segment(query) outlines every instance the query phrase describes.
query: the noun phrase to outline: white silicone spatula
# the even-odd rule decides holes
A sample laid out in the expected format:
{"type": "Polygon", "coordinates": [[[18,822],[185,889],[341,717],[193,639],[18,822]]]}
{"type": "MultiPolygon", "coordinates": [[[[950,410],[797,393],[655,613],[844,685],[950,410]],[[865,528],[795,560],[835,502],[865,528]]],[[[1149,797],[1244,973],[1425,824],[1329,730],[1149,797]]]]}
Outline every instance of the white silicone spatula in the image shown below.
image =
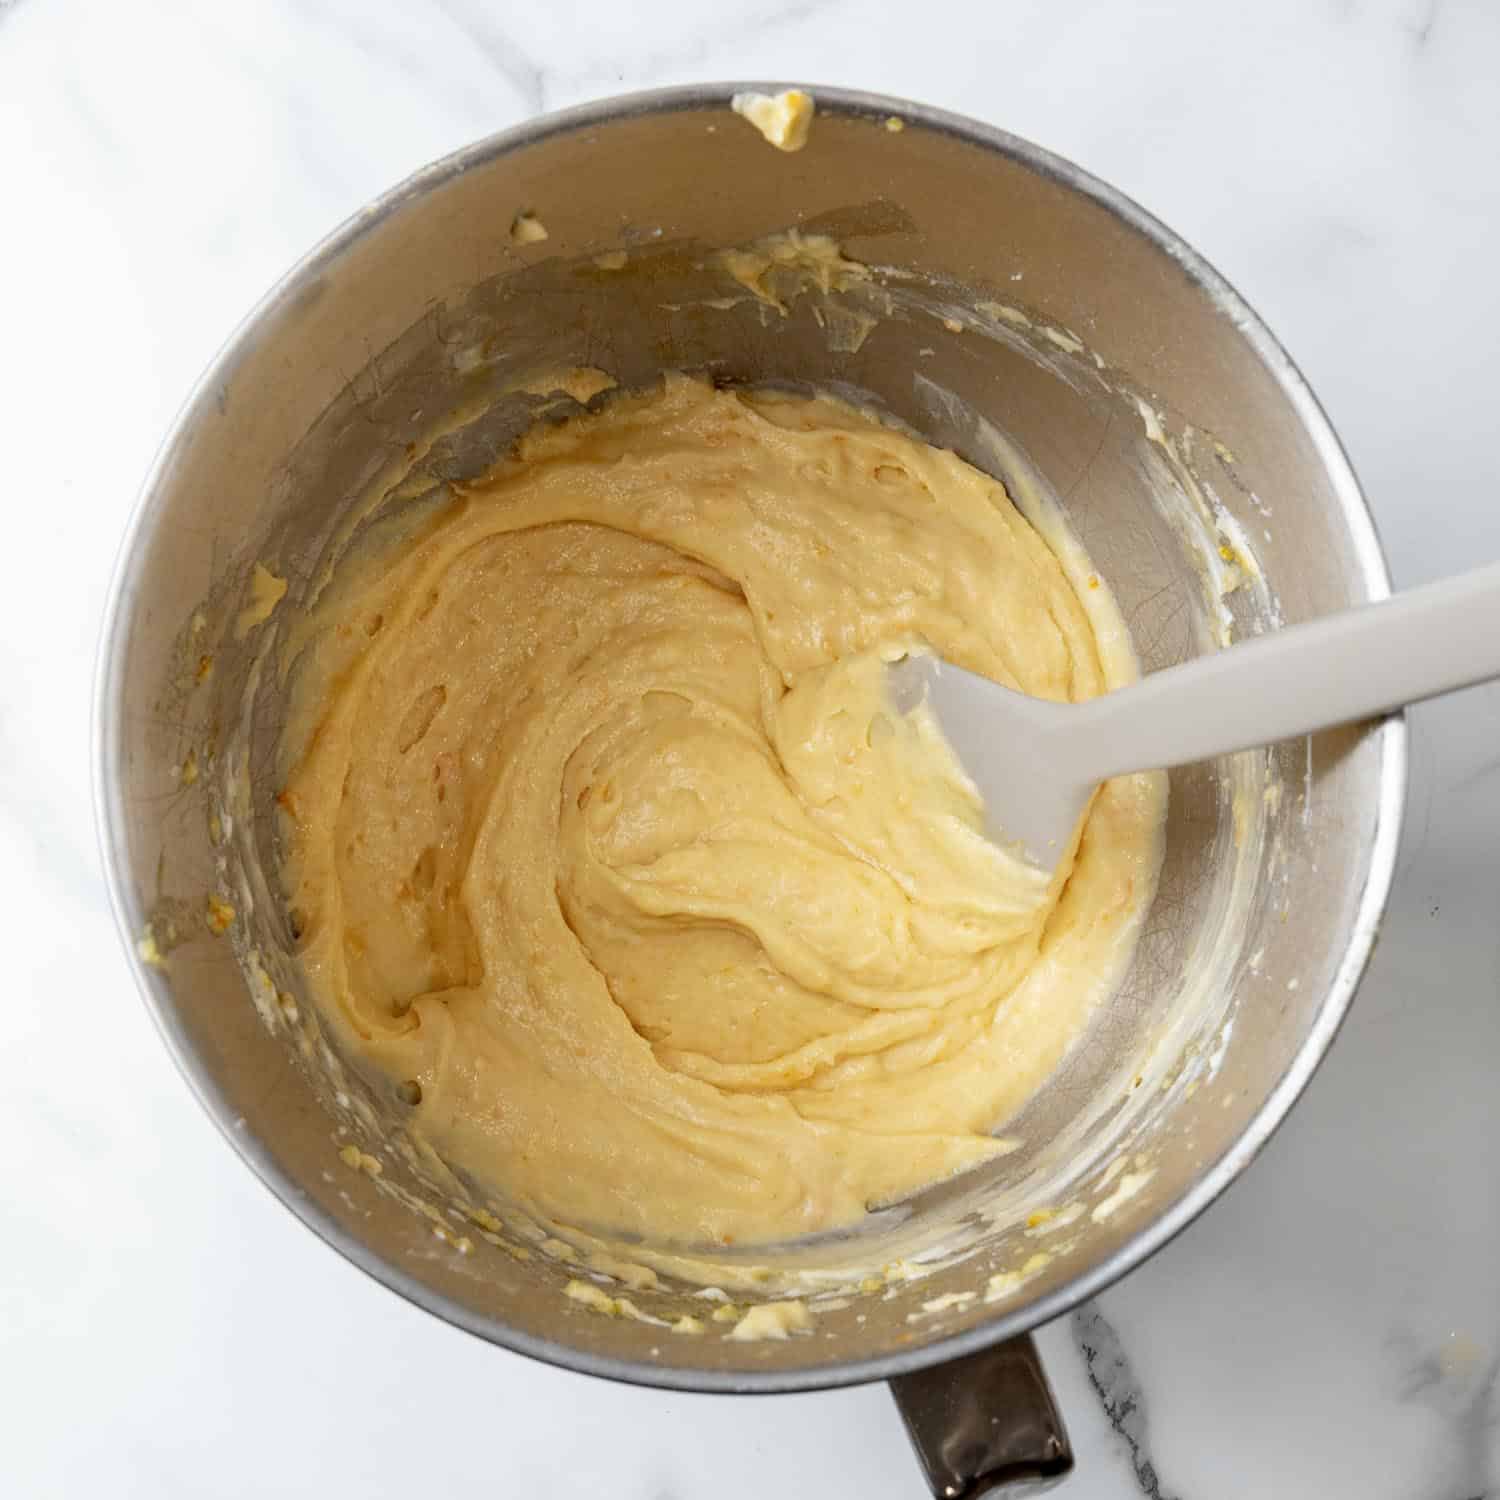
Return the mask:
{"type": "Polygon", "coordinates": [[[1500,676],[1500,563],[1376,603],[1284,629],[1147,676],[1135,684],[1079,704],[1056,703],[1024,696],[930,655],[912,654],[888,666],[888,685],[896,706],[903,714],[927,701],[954,752],[984,798],[988,832],[997,842],[1020,847],[1032,862],[1049,871],[1063,853],[1097,783],[1128,772],[1176,766],[1373,716],[1418,701],[1500,676]]]}

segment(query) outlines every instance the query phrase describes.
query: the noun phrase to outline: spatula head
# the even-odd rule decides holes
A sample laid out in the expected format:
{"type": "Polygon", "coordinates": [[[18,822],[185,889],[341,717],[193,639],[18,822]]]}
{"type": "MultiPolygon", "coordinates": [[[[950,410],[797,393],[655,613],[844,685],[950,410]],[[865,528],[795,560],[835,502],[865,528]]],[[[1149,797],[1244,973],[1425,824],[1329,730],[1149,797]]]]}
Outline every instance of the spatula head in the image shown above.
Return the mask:
{"type": "Polygon", "coordinates": [[[985,808],[987,836],[1045,871],[1052,871],[1066,852],[1095,787],[1076,770],[1066,740],[1073,705],[1054,703],[1020,694],[926,652],[915,651],[887,665],[887,688],[898,713],[931,712],[955,757],[978,791],[985,808]]]}

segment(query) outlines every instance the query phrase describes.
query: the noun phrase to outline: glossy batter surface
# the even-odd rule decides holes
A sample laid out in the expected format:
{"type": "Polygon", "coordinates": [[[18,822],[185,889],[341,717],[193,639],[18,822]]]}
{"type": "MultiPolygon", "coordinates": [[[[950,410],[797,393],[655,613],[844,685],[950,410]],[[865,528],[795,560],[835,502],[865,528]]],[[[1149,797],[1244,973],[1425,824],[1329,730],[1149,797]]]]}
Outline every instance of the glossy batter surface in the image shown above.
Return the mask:
{"type": "Polygon", "coordinates": [[[914,640],[1026,693],[1083,699],[1133,675],[1127,639],[1109,598],[1065,535],[1042,539],[994,480],[835,401],[728,393],[676,377],[659,390],[526,437],[516,455],[420,530],[348,567],[312,627],[285,739],[288,881],[310,991],[350,1045],[404,1085],[416,1125],[451,1162],[529,1210],[561,1224],[691,1246],[777,1240],[834,1227],[1006,1149],[990,1132],[1027,1100],[1120,974],[1154,883],[1163,800],[1157,778],[1125,778],[1104,787],[1052,884],[981,838],[975,796],[926,722],[893,719],[881,694],[880,653],[914,640]]]}

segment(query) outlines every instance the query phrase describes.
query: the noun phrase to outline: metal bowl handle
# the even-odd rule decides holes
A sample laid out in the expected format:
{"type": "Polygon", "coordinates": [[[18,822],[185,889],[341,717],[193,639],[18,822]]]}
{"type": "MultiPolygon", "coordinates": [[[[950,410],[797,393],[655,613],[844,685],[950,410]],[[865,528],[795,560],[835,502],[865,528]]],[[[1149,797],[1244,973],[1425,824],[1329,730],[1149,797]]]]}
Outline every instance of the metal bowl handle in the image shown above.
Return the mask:
{"type": "Polygon", "coordinates": [[[986,1496],[1033,1494],[1050,1489],[1073,1469],[1073,1456],[1063,1421],[1031,1336],[1022,1335],[971,1355],[894,1378],[888,1383],[936,1500],[979,1500],[986,1496]]]}

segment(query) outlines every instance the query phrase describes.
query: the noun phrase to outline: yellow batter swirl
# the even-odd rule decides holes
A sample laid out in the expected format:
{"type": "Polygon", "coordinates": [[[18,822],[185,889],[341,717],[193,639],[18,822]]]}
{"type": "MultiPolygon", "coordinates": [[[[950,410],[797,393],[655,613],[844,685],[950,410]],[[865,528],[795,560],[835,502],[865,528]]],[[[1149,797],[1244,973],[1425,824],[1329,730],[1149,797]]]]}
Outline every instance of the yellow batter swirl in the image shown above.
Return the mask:
{"type": "Polygon", "coordinates": [[[288,896],[299,916],[308,989],[354,1051],[405,1084],[416,1125],[449,1161],[532,1212],[564,1225],[691,1246],[778,1240],[835,1227],[1008,1148],[990,1133],[1033,1093],[1119,976],[1154,885],[1163,799],[1158,777],[1124,778],[1101,789],[1075,851],[1050,884],[982,838],[976,796],[926,722],[893,719],[881,694],[880,651],[919,638],[953,661],[1040,697],[1082,699],[1129,679],[1133,660],[1114,606],[1067,535],[1041,537],[993,479],[836,401],[726,392],[677,376],[657,392],[614,399],[602,412],[530,433],[514,456],[417,533],[344,570],[303,655],[287,737],[288,896]]]}

